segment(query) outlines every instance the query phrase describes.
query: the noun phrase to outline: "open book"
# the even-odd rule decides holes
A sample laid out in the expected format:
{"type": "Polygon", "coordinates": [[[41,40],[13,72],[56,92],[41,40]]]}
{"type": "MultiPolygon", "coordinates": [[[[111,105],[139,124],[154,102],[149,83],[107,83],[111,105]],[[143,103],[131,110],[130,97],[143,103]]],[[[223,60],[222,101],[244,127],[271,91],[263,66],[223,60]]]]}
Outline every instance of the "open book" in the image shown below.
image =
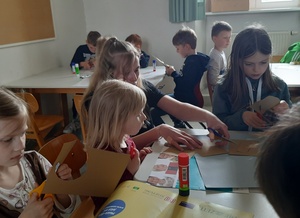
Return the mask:
{"type": "Polygon", "coordinates": [[[199,218],[222,218],[226,217],[239,218],[254,218],[253,214],[226,207],[212,203],[201,201],[193,198],[189,196],[187,197],[180,196],[176,193],[168,190],[160,188],[144,183],[136,181],[126,181],[119,185],[99,211],[95,217],[101,218],[108,217],[137,217],[150,218],[154,217],[161,218],[174,218],[178,217],[199,218]]]}

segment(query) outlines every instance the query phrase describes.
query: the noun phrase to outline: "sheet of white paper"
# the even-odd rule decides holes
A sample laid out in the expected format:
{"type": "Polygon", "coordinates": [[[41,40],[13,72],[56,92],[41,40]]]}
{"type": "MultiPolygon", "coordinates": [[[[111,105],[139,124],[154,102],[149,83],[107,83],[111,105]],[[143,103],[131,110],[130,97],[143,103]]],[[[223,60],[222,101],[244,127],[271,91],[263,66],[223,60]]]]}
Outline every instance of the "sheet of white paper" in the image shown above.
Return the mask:
{"type": "Polygon", "coordinates": [[[207,188],[254,188],[259,187],[257,182],[255,178],[255,167],[256,157],[250,156],[238,156],[225,154],[219,155],[214,156],[202,157],[198,154],[194,154],[203,179],[204,183],[207,188]]]}

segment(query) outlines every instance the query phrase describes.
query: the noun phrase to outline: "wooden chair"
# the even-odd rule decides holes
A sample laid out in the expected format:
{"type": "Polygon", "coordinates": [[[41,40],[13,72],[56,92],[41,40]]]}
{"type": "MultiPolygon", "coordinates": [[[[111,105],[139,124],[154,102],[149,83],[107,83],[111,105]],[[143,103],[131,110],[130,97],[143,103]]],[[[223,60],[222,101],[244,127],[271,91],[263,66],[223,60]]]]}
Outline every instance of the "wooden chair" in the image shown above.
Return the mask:
{"type": "Polygon", "coordinates": [[[58,131],[60,135],[62,132],[62,128],[64,124],[64,117],[59,115],[46,115],[36,114],[36,113],[39,109],[39,105],[35,97],[30,93],[25,92],[23,93],[15,93],[20,97],[28,104],[29,112],[30,122],[28,126],[28,130],[26,132],[26,138],[29,139],[35,139],[40,147],[42,147],[45,143],[45,139],[46,137],[49,133],[57,124],[61,124],[62,125],[60,129],[58,131]]]}
{"type": "Polygon", "coordinates": [[[61,150],[64,143],[69,142],[76,140],[76,142],[74,146],[66,158],[64,162],[65,163],[72,169],[72,174],[74,179],[80,177],[80,170],[82,167],[86,162],[87,158],[86,153],[84,150],[84,146],[80,141],[76,135],[72,134],[63,134],[59,136],[46,143],[45,145],[40,148],[39,153],[41,153],[44,157],[48,159],[52,165],[55,161],[61,150]]]}
{"type": "Polygon", "coordinates": [[[86,131],[84,121],[81,115],[81,102],[83,98],[83,95],[77,94],[75,95],[74,96],[74,102],[76,110],[79,116],[81,128],[83,140],[84,143],[86,139],[86,131]]]}

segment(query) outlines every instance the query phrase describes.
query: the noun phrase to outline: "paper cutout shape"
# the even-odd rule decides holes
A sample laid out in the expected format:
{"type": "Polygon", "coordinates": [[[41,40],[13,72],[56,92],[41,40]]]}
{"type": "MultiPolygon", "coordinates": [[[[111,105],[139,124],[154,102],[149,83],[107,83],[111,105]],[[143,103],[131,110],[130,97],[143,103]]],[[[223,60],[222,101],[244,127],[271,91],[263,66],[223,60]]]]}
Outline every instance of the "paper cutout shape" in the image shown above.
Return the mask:
{"type": "Polygon", "coordinates": [[[231,143],[229,145],[229,150],[228,154],[233,155],[254,156],[257,156],[258,154],[258,146],[256,145],[258,142],[259,141],[251,140],[232,140],[237,144],[231,143]]]}
{"type": "Polygon", "coordinates": [[[87,148],[87,168],[86,172],[76,179],[72,180],[62,180],[56,175],[55,170],[58,163],[60,164],[63,163],[66,157],[76,142],[74,141],[65,143],[52,168],[48,175],[46,184],[43,193],[64,194],[69,194],[89,196],[105,197],[109,197],[113,192],[117,186],[120,179],[129,162],[130,158],[128,154],[119,153],[92,148],[87,148]]]}
{"type": "MultiPolygon", "coordinates": [[[[200,138],[198,138],[202,143],[203,144],[201,149],[196,148],[198,149],[191,150],[186,147],[182,147],[184,148],[184,152],[188,154],[190,158],[196,153],[200,154],[202,156],[209,156],[222,154],[226,154],[228,153],[227,148],[227,146],[221,146],[215,145],[215,141],[211,142],[208,136],[204,135],[198,136],[200,135],[196,135],[200,138]]],[[[173,147],[170,147],[164,151],[167,152],[174,153],[178,155],[181,151],[180,151],[173,147]]],[[[168,146],[168,143],[166,143],[165,146],[168,146]]]]}
{"type": "Polygon", "coordinates": [[[272,96],[268,96],[262,100],[256,102],[250,106],[253,109],[257,112],[263,114],[268,110],[272,109],[272,108],[280,103],[280,99],[276,97],[272,96]]]}
{"type": "Polygon", "coordinates": [[[227,154],[228,152],[226,146],[220,146],[215,145],[211,146],[203,146],[202,149],[196,149],[195,152],[199,154],[201,156],[205,157],[210,156],[223,154],[227,154]]]}

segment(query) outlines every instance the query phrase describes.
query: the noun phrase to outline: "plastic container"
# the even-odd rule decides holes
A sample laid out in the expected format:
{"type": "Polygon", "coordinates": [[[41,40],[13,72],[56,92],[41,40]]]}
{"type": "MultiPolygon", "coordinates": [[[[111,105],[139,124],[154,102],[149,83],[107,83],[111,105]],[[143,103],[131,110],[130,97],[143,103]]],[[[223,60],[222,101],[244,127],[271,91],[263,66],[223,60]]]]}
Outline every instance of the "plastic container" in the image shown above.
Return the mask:
{"type": "Polygon", "coordinates": [[[75,65],[75,70],[77,78],[78,77],[80,77],[80,74],[79,65],[77,62],[75,65]]]}
{"type": "Polygon", "coordinates": [[[189,155],[186,153],[179,153],[178,157],[179,175],[179,195],[184,196],[189,196],[190,191],[189,186],[189,155]]]}
{"type": "Polygon", "coordinates": [[[153,62],[153,71],[156,71],[156,60],[153,60],[152,64],[153,62]]]}

